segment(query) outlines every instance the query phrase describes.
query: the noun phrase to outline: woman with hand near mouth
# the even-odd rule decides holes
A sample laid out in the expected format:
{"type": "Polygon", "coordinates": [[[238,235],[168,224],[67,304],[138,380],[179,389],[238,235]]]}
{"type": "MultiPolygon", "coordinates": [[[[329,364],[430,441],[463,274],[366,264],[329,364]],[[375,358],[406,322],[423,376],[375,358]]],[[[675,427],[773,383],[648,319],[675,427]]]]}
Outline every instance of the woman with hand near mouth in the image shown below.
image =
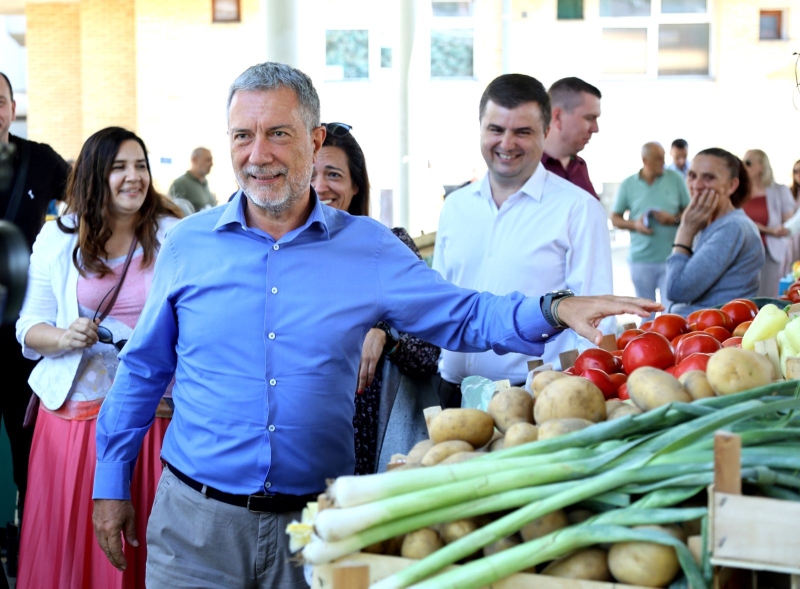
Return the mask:
{"type": "MultiPolygon", "coordinates": [[[[118,356],[138,320],[152,280],[154,262],[166,231],[182,216],[178,208],[152,188],[145,144],[134,133],[114,126],[97,132],[85,142],[68,181],[66,197],[68,207],[65,216],[45,224],[33,247],[26,298],[15,330],[26,358],[40,359],[29,380],[41,407],[29,407],[28,415],[36,420],[30,460],[29,485],[22,535],[17,588],[68,587],[144,588],[146,553],[143,536],[124,547],[129,566],[121,573],[112,566],[95,540],[92,521],[96,418],[117,371],[118,356]]],[[[132,474],[132,497],[136,507],[137,529],[144,531],[161,471],[160,450],[172,410],[163,399],[132,474]]]]}
{"type": "MultiPolygon", "coordinates": [[[[356,461],[355,474],[373,474],[378,468],[377,448],[384,443],[378,437],[387,424],[378,422],[389,417],[379,416],[382,397],[386,398],[391,392],[383,389],[386,359],[404,374],[413,378],[429,377],[436,373],[440,348],[405,333],[399,333],[390,326],[381,322],[368,331],[363,346],[355,398],[354,428],[356,461]]],[[[350,132],[351,126],[341,123],[326,123],[327,135],[315,160],[311,183],[322,203],[358,216],[369,216],[369,181],[363,151],[350,132]]],[[[392,232],[420,258],[419,250],[404,228],[393,228],[392,232]]]]}

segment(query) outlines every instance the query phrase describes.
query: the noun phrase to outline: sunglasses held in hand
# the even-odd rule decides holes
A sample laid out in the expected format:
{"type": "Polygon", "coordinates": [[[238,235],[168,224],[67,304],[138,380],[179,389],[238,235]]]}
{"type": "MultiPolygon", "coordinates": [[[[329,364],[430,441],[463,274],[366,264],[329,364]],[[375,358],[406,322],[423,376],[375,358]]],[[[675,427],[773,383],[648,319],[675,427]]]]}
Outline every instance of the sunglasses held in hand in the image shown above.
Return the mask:
{"type": "MultiPolygon", "coordinates": [[[[98,329],[98,339],[101,343],[114,345],[118,352],[121,352],[128,340],[126,339],[120,340],[115,342],[112,332],[107,328],[99,324],[98,329]]],[[[114,287],[105,295],[98,306],[92,321],[96,322],[99,312],[99,311],[106,299],[116,287],[114,287]]]]}

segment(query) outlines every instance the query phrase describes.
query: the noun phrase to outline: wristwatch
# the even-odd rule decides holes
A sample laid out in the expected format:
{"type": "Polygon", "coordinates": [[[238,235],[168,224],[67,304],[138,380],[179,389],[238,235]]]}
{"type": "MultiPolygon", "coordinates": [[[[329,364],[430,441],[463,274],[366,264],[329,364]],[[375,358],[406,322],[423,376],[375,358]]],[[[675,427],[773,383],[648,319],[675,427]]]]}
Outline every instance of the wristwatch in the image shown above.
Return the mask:
{"type": "Polygon", "coordinates": [[[383,354],[390,355],[396,350],[400,340],[400,336],[398,331],[385,322],[380,322],[375,326],[385,332],[386,336],[386,342],[384,347],[383,354]]]}
{"type": "Polygon", "coordinates": [[[556,310],[558,305],[558,301],[565,298],[576,296],[571,290],[565,289],[549,292],[540,298],[540,303],[541,311],[546,321],[553,327],[559,329],[564,329],[569,327],[561,321],[557,314],[556,310]]]}

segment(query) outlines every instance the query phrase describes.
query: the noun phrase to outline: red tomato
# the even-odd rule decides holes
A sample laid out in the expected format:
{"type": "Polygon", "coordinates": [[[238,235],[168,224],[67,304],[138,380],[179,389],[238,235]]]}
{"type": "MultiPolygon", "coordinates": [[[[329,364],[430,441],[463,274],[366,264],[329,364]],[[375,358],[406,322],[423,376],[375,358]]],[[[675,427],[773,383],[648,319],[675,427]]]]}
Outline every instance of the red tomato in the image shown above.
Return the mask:
{"type": "Polygon", "coordinates": [[[730,337],[722,343],[722,347],[741,347],[742,337],[730,337]]]}
{"type": "Polygon", "coordinates": [[[615,358],[620,359],[621,359],[623,352],[623,350],[613,350],[615,351],[611,351],[611,353],[615,358]]]}
{"type": "Polygon", "coordinates": [[[678,366],[683,360],[696,353],[712,353],[718,350],[722,347],[720,341],[708,333],[699,332],[681,341],[675,349],[675,362],[678,366]]]}
{"type": "Polygon", "coordinates": [[[623,384],[627,382],[627,375],[620,373],[615,373],[608,375],[614,385],[618,390],[623,384]]]}
{"type": "Polygon", "coordinates": [[[704,330],[710,327],[716,326],[723,327],[727,329],[730,322],[730,318],[726,314],[719,310],[715,309],[709,309],[704,311],[698,316],[697,323],[699,330],[704,330]]]}
{"type": "Polygon", "coordinates": [[[703,331],[709,334],[715,338],[720,342],[722,342],[731,337],[731,332],[722,327],[714,326],[708,328],[703,331]]]}
{"type": "Polygon", "coordinates": [[[672,347],[677,349],[677,346],[680,341],[688,337],[695,335],[701,332],[691,332],[683,334],[682,334],[678,336],[671,340],[672,347]]]}
{"type": "Polygon", "coordinates": [[[695,332],[700,330],[697,323],[695,322],[691,323],[690,324],[690,330],[691,332],[695,332]]]}
{"type": "Polygon", "coordinates": [[[756,303],[749,299],[737,298],[730,302],[742,302],[749,306],[752,310],[754,313],[758,313],[759,309],[756,303]]]}
{"type": "Polygon", "coordinates": [[[619,388],[617,392],[617,395],[620,400],[627,400],[630,398],[628,392],[627,386],[627,382],[622,384],[619,388]]]}
{"type": "Polygon", "coordinates": [[[697,322],[697,319],[702,312],[706,310],[707,309],[700,309],[702,310],[698,310],[691,313],[687,316],[687,323],[691,325],[692,324],[697,322]]]}
{"type": "Polygon", "coordinates": [[[798,288],[791,289],[786,292],[785,295],[789,302],[796,303],[800,302],[800,286],[796,287],[798,288]]]}
{"type": "Polygon", "coordinates": [[[595,368],[589,368],[579,375],[594,383],[601,391],[605,399],[615,398],[617,395],[617,388],[611,380],[606,372],[595,368]]]}
{"type": "Polygon", "coordinates": [[[621,334],[617,340],[617,346],[619,350],[624,350],[625,346],[634,338],[646,332],[640,329],[630,329],[625,331],[621,334]]]}
{"type": "Polygon", "coordinates": [[[752,323],[752,321],[747,321],[740,324],[732,331],[732,336],[737,337],[743,337],[743,336],[752,323]]]}
{"type": "Polygon", "coordinates": [[[632,340],[624,350],[622,361],[625,372],[630,375],[635,369],[644,366],[651,366],[662,369],[674,365],[674,353],[671,344],[663,335],[656,333],[646,333],[632,340]]]}
{"type": "Polygon", "coordinates": [[[739,300],[735,301],[732,301],[722,306],[721,311],[727,315],[731,319],[734,328],[745,321],[750,321],[755,317],[756,313],[744,301],[739,300]]]}
{"type": "Polygon", "coordinates": [[[709,360],[712,354],[704,353],[696,353],[687,357],[675,367],[674,373],[672,373],[675,378],[680,378],[681,375],[692,370],[700,370],[705,372],[709,360]]]}
{"type": "Polygon", "coordinates": [[[617,363],[612,354],[608,351],[598,348],[591,348],[582,352],[577,358],[574,365],[575,373],[582,375],[587,369],[592,368],[599,369],[603,371],[607,374],[618,371],[617,363]]]}
{"type": "Polygon", "coordinates": [[[666,313],[655,318],[649,332],[659,333],[665,336],[669,341],[676,337],[689,331],[689,325],[684,317],[679,315],[666,313]]]}
{"type": "Polygon", "coordinates": [[[645,322],[640,325],[639,329],[645,332],[649,332],[652,326],[653,321],[647,321],[649,322],[645,322]]]}
{"type": "Polygon", "coordinates": [[[674,373],[676,369],[676,366],[671,366],[665,369],[665,371],[669,374],[674,376],[674,373]]]}

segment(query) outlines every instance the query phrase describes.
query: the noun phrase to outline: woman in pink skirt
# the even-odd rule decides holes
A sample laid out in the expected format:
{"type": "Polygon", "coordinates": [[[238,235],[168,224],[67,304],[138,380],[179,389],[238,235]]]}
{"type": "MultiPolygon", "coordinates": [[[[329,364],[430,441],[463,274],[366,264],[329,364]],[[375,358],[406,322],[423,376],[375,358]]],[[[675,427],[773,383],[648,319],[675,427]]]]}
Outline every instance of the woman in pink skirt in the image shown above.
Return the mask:
{"type": "MultiPolygon", "coordinates": [[[[146,549],[143,534],[137,547],[125,545],[128,568],[121,573],[110,564],[95,540],[92,523],[92,492],[95,463],[95,418],[116,374],[118,355],[137,322],[151,284],[154,262],[165,233],[182,215],[175,206],[152,188],[146,147],[140,138],[123,128],[111,127],[97,132],[85,142],[67,185],[67,215],[45,225],[33,246],[26,299],[15,330],[26,358],[41,359],[29,381],[39,403],[29,467],[29,488],[22,533],[17,589],[76,588],[145,588],[146,549]]],[[[171,404],[164,398],[144,441],[133,477],[131,492],[137,515],[137,528],[144,531],[162,468],[159,458],[162,440],[171,416],[171,404]]]]}

